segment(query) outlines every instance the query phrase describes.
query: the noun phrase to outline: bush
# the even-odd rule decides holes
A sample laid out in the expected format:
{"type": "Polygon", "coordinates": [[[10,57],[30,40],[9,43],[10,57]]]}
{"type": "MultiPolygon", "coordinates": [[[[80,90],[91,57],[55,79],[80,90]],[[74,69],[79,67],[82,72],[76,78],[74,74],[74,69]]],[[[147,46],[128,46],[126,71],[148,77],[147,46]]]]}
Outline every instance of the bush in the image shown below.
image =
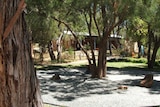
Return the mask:
{"type": "Polygon", "coordinates": [[[160,66],[160,61],[155,61],[155,66],[160,66]]]}
{"type": "Polygon", "coordinates": [[[123,58],[117,59],[115,58],[108,61],[110,62],[126,62],[139,63],[147,63],[147,59],[143,58],[138,58],[126,57],[128,58],[123,58]]]}
{"type": "Polygon", "coordinates": [[[61,59],[66,60],[73,60],[74,58],[74,52],[73,48],[69,48],[68,51],[63,52],[61,58],[61,59]]]}
{"type": "Polygon", "coordinates": [[[122,57],[128,57],[132,55],[132,54],[127,51],[121,51],[120,54],[122,57]]]}
{"type": "Polygon", "coordinates": [[[139,63],[147,63],[147,59],[145,58],[129,58],[127,59],[131,61],[128,62],[139,63]]]}
{"type": "Polygon", "coordinates": [[[74,54],[74,50],[71,46],[68,50],[68,52],[71,56],[72,55],[74,54]]]}

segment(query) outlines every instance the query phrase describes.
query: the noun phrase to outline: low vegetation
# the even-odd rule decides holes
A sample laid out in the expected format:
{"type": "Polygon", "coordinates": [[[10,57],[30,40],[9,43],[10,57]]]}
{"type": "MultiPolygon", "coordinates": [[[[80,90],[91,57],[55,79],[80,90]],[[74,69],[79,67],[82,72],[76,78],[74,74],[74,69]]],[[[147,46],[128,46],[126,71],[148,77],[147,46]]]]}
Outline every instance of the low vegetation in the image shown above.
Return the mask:
{"type": "MultiPolygon", "coordinates": [[[[129,57],[125,58],[117,59],[115,58],[107,61],[107,68],[110,69],[122,69],[120,70],[127,69],[131,70],[134,69],[149,70],[151,70],[147,68],[147,60],[144,58],[136,58],[129,57]]],[[[61,63],[45,64],[37,64],[35,65],[38,70],[51,70],[59,68],[85,68],[87,64],[87,62],[83,62],[83,60],[80,64],[80,62],[67,63],[59,64],[61,63]]],[[[159,71],[160,67],[160,61],[156,61],[156,64],[152,70],[155,71],[159,71]]]]}
{"type": "MultiPolygon", "coordinates": [[[[116,59],[112,59],[107,62],[107,66],[110,70],[110,68],[119,69],[141,69],[146,70],[150,70],[152,69],[148,69],[147,66],[147,59],[145,58],[138,58],[126,57],[128,58],[116,59]]],[[[159,71],[160,65],[160,61],[158,60],[157,60],[153,69],[151,70],[155,71],[159,71]]]]}

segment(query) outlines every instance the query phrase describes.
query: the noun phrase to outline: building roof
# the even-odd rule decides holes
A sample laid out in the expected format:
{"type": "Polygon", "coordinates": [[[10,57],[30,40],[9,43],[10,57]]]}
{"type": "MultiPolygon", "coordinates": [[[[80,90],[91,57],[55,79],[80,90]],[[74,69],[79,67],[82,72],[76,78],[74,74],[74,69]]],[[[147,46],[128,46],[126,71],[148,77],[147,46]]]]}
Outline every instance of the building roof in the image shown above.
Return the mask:
{"type": "MultiPolygon", "coordinates": [[[[85,32],[76,32],[75,34],[83,36],[89,36],[89,33],[85,32]]],[[[110,37],[113,38],[122,38],[122,36],[115,34],[111,34],[110,37]]],[[[64,31],[64,34],[71,35],[72,35],[71,31],[64,31]]],[[[94,36],[99,36],[97,35],[91,35],[94,36]]]]}

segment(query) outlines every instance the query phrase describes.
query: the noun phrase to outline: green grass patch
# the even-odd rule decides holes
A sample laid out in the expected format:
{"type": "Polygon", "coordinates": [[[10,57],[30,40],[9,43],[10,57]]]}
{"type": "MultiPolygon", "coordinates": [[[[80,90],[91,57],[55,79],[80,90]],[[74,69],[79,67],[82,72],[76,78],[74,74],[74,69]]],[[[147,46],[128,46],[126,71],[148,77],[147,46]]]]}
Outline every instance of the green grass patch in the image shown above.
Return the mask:
{"type": "Polygon", "coordinates": [[[147,60],[144,58],[137,58],[127,57],[127,58],[113,59],[109,60],[107,63],[107,67],[114,68],[140,68],[140,69],[148,67],[147,66],[147,60]]]}
{"type": "Polygon", "coordinates": [[[127,62],[107,62],[107,65],[108,69],[127,69],[131,70],[135,69],[139,69],[143,70],[144,68],[146,71],[147,67],[147,64],[143,63],[139,63],[127,62]]]}
{"type": "Polygon", "coordinates": [[[117,69],[134,69],[149,70],[156,71],[160,71],[160,61],[157,61],[156,60],[155,65],[153,69],[148,69],[147,60],[146,58],[136,58],[129,57],[120,59],[115,59],[109,60],[107,63],[107,67],[110,68],[114,69],[112,68],[117,69]]]}
{"type": "MultiPolygon", "coordinates": [[[[145,70],[160,71],[160,61],[156,61],[156,65],[158,65],[153,68],[155,69],[148,69],[147,66],[147,60],[144,58],[131,58],[129,57],[127,58],[118,59],[114,58],[116,59],[112,59],[108,61],[107,60],[107,65],[105,65],[109,68],[107,69],[127,69],[131,70],[136,69],[145,70]]],[[[62,68],[86,68],[87,63],[81,63],[71,64],[69,63],[61,64],[57,63],[59,64],[36,64],[35,66],[37,70],[52,70],[62,68]]]]}
{"type": "Polygon", "coordinates": [[[121,68],[132,67],[142,68],[146,68],[147,66],[148,65],[144,63],[140,63],[126,62],[107,62],[107,67],[121,68]]]}
{"type": "Polygon", "coordinates": [[[36,69],[39,70],[46,70],[44,71],[51,70],[56,70],[60,68],[85,68],[86,66],[86,64],[79,64],[73,65],[69,64],[65,63],[67,64],[35,64],[36,69]]]}

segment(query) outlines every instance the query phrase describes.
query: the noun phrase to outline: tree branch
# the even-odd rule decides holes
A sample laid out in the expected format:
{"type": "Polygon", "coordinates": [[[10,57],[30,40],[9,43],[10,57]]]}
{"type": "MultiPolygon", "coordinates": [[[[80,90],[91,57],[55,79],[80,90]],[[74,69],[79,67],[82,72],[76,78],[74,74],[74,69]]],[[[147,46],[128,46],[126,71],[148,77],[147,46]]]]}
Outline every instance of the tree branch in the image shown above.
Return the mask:
{"type": "Polygon", "coordinates": [[[79,41],[77,36],[76,35],[72,30],[68,24],[60,20],[55,17],[52,16],[50,17],[60,23],[64,24],[67,28],[72,34],[80,46],[82,50],[86,55],[87,58],[89,62],[90,65],[91,63],[91,61],[89,56],[87,52],[87,50],[85,50],[83,46],[80,41],[79,41]]]}
{"type": "Polygon", "coordinates": [[[98,33],[99,36],[101,36],[100,31],[98,24],[96,20],[96,9],[97,7],[95,3],[94,2],[93,13],[93,19],[95,23],[98,33]]]}
{"type": "Polygon", "coordinates": [[[16,12],[10,21],[8,25],[5,29],[3,36],[3,40],[5,40],[11,31],[14,25],[18,19],[24,8],[26,7],[25,0],[21,0],[18,6],[18,8],[16,12]]]}

